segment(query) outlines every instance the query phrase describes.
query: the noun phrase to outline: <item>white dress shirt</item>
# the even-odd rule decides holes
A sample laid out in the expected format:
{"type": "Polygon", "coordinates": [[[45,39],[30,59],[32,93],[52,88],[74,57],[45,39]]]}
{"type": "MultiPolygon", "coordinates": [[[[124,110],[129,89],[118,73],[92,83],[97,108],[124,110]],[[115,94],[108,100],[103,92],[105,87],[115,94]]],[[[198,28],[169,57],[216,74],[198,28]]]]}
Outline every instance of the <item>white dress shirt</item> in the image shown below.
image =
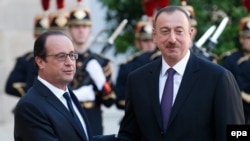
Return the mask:
{"type": "MultiPolygon", "coordinates": [[[[177,94],[178,91],[182,80],[185,69],[190,56],[190,52],[188,49],[188,51],[184,57],[176,64],[172,67],[176,72],[174,75],[174,90],[173,101],[172,105],[173,105],[176,98],[177,94]]],[[[170,67],[165,61],[162,56],[162,66],[159,77],[159,101],[161,101],[165,84],[166,81],[168,76],[167,75],[167,71],[170,67]]]]}

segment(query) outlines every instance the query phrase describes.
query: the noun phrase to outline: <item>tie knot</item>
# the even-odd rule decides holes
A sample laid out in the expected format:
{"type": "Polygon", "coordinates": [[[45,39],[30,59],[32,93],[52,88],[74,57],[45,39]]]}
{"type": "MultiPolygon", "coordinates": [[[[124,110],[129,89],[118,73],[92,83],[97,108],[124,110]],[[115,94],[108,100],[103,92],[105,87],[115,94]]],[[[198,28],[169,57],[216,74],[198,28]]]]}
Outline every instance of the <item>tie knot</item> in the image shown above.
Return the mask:
{"type": "Polygon", "coordinates": [[[169,68],[167,71],[169,77],[170,76],[174,75],[175,71],[173,68],[169,68]]]}
{"type": "Polygon", "coordinates": [[[63,96],[66,100],[70,100],[70,96],[69,96],[68,92],[65,92],[63,95],[63,96]]]}

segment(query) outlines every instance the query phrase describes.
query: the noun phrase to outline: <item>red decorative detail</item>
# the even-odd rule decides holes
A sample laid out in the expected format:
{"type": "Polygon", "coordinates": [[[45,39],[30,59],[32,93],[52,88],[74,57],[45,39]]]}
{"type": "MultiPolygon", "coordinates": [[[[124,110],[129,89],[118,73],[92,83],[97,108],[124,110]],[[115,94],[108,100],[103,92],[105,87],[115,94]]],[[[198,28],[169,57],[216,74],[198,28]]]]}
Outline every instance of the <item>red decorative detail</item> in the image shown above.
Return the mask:
{"type": "Polygon", "coordinates": [[[111,85],[107,82],[106,81],[103,87],[104,93],[104,95],[107,95],[111,93],[112,92],[111,85]]]}
{"type": "Polygon", "coordinates": [[[143,0],[142,5],[143,5],[145,14],[150,17],[153,17],[154,13],[157,8],[162,8],[168,5],[169,5],[169,0],[143,0]]]}
{"type": "Polygon", "coordinates": [[[77,0],[78,4],[79,3],[83,0],[77,0]]]}
{"type": "Polygon", "coordinates": [[[47,11],[49,7],[49,4],[50,0],[41,0],[42,6],[44,11],[47,11]]]}
{"type": "Polygon", "coordinates": [[[63,9],[64,7],[64,0],[57,0],[57,9],[63,9]]]}
{"type": "Polygon", "coordinates": [[[248,13],[250,13],[250,0],[242,0],[242,2],[244,5],[248,13]]]}

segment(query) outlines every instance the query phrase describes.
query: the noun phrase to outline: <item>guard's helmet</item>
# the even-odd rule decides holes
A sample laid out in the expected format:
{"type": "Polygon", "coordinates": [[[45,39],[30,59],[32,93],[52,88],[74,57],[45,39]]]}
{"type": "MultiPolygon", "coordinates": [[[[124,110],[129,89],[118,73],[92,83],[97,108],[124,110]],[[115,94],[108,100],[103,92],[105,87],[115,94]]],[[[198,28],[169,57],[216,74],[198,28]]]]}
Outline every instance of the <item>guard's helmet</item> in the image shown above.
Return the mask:
{"type": "Polygon", "coordinates": [[[38,37],[39,36],[43,33],[47,31],[49,27],[49,21],[47,16],[38,15],[36,16],[35,16],[34,20],[34,24],[33,31],[34,37],[38,37]]]}
{"type": "Polygon", "coordinates": [[[152,32],[153,26],[152,28],[152,23],[148,21],[139,21],[136,26],[135,33],[135,38],[139,40],[151,40],[152,38],[152,32]]]}
{"type": "Polygon", "coordinates": [[[63,31],[67,29],[68,18],[68,14],[67,12],[63,13],[59,12],[57,13],[50,13],[49,16],[49,22],[50,20],[49,24],[50,22],[49,30],[61,30],[63,31]]]}
{"type": "Polygon", "coordinates": [[[188,5],[183,5],[182,7],[186,10],[190,18],[191,27],[192,26],[194,27],[197,26],[197,21],[195,15],[194,8],[192,6],[188,5]]]}
{"type": "Polygon", "coordinates": [[[250,37],[250,17],[245,17],[240,20],[240,25],[239,32],[240,36],[243,36],[250,37]]]}
{"type": "Polygon", "coordinates": [[[90,10],[87,8],[77,8],[73,9],[70,11],[68,24],[69,26],[76,25],[82,25],[91,26],[92,23],[91,22],[90,10]]]}

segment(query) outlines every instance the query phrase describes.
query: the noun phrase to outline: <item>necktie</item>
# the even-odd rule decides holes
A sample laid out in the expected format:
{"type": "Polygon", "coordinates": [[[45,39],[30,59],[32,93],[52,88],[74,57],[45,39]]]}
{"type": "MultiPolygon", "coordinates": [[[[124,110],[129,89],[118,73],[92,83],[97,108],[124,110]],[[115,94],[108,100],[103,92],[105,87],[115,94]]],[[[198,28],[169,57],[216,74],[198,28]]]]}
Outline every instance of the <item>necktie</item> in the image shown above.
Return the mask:
{"type": "Polygon", "coordinates": [[[71,98],[69,94],[67,93],[69,92],[65,92],[63,95],[67,102],[68,107],[70,112],[74,118],[77,124],[81,129],[83,132],[83,136],[84,134],[85,139],[87,139],[87,137],[85,133],[82,125],[73,107],[71,98]]]}
{"type": "Polygon", "coordinates": [[[169,68],[167,71],[167,75],[168,74],[164,89],[161,102],[161,108],[162,116],[163,126],[164,132],[167,128],[168,122],[170,115],[172,107],[173,97],[173,78],[175,71],[173,68],[169,68]]]}

